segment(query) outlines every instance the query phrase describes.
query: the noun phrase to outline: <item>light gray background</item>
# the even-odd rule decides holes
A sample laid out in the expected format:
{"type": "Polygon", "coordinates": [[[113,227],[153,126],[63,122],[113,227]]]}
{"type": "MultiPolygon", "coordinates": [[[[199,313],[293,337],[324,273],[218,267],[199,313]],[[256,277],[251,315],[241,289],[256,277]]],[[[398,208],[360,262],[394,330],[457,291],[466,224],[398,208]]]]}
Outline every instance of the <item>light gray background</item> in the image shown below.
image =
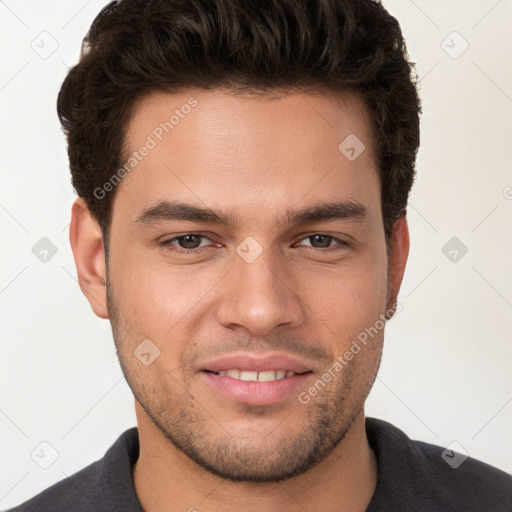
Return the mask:
{"type": "MultiPolygon", "coordinates": [[[[512,176],[509,151],[512,143],[511,0],[388,0],[383,3],[400,20],[413,62],[417,62],[424,108],[417,180],[408,206],[412,248],[400,298],[404,309],[388,324],[382,367],[367,405],[367,414],[390,421],[414,438],[445,446],[455,441],[473,456],[512,473],[512,343],[512,176]],[[469,249],[453,263],[441,250],[455,236],[469,249]],[[467,40],[469,48],[458,57],[467,40]]],[[[135,424],[133,400],[117,362],[109,323],[95,317],[78,286],[67,230],[74,193],[70,184],[64,137],[60,131],[55,108],[57,93],[68,67],[76,62],[81,40],[104,1],[30,1],[0,0],[1,67],[0,82],[2,181],[0,192],[1,247],[0,310],[2,315],[0,405],[1,454],[0,507],[5,510],[101,457],[122,431],[135,424]],[[43,263],[31,251],[42,236],[49,238],[59,251],[43,263]],[[52,462],[54,449],[59,455],[47,470],[40,467],[52,462]]]]}

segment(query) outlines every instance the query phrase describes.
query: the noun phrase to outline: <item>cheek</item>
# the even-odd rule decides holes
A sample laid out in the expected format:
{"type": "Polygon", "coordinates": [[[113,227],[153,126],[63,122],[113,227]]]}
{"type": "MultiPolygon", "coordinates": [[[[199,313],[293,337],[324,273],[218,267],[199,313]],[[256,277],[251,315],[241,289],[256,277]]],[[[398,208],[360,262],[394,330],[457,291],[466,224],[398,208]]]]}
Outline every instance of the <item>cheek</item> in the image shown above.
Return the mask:
{"type": "Polygon", "coordinates": [[[117,261],[112,263],[115,298],[124,320],[136,330],[142,332],[151,339],[152,335],[156,340],[169,336],[181,329],[188,319],[194,318],[202,308],[208,297],[224,274],[219,268],[211,269],[182,265],[172,267],[161,260],[157,263],[140,252],[124,253],[117,261]]]}
{"type": "MultiPolygon", "coordinates": [[[[312,322],[317,324],[324,334],[326,343],[329,343],[336,354],[341,355],[351,350],[357,353],[358,367],[364,366],[373,367],[373,361],[379,357],[385,324],[381,317],[386,309],[387,287],[386,262],[384,253],[384,260],[376,256],[372,258],[362,258],[359,262],[335,269],[323,270],[323,273],[318,272],[307,280],[308,284],[305,290],[304,300],[312,311],[312,322]],[[360,348],[354,346],[354,341],[360,348]],[[327,329],[321,328],[326,325],[327,329]]],[[[349,354],[349,358],[355,357],[349,354]]]]}
{"type": "Polygon", "coordinates": [[[359,259],[355,258],[348,262],[336,268],[318,268],[313,272],[309,272],[297,279],[303,284],[304,299],[315,313],[327,320],[335,326],[354,325],[363,325],[370,320],[374,321],[385,309],[387,293],[387,276],[385,254],[383,258],[363,256],[359,259]]]}

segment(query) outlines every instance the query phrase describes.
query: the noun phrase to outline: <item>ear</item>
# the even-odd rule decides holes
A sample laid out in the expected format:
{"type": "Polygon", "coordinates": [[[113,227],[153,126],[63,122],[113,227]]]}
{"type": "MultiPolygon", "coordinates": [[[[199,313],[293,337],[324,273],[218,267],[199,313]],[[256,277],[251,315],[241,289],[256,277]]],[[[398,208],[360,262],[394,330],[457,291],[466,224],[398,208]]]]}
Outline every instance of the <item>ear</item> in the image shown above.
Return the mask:
{"type": "Polygon", "coordinates": [[[394,311],[397,303],[397,299],[404,273],[409,252],[410,240],[406,216],[405,214],[395,222],[392,230],[390,244],[390,252],[388,266],[388,284],[387,311],[394,311]]]}
{"type": "Polygon", "coordinates": [[[106,271],[104,247],[102,233],[98,223],[89,210],[83,198],[78,198],[73,204],[71,221],[69,233],[71,245],[77,270],[79,284],[82,291],[88,300],[95,314],[102,319],[108,319],[106,291],[106,271]]]}

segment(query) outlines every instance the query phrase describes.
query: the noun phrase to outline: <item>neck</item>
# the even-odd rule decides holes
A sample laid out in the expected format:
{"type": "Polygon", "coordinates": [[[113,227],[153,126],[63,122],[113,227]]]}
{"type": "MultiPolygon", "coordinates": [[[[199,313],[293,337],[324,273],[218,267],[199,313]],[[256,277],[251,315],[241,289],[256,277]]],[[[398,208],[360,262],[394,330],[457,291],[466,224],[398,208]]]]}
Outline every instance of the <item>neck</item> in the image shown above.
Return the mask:
{"type": "Polygon", "coordinates": [[[135,490],[145,512],[167,511],[212,512],[231,510],[297,512],[307,510],[321,510],[325,512],[342,512],[366,509],[375,490],[377,478],[377,462],[366,436],[363,410],[358,416],[342,441],[324,460],[303,474],[277,483],[253,483],[228,481],[211,474],[191,460],[164,437],[137,402],[136,409],[139,433],[140,453],[133,471],[135,490]]]}

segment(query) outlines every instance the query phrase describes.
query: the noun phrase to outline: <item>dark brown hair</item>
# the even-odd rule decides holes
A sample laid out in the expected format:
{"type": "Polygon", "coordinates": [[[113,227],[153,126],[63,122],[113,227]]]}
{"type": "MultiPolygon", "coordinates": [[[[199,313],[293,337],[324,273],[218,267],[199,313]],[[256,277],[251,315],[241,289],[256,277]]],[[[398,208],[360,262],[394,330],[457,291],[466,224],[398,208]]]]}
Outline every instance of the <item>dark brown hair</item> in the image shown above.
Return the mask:
{"type": "Polygon", "coordinates": [[[382,206],[385,234],[388,241],[394,223],[404,212],[415,174],[415,163],[419,140],[419,116],[421,109],[412,65],[409,61],[399,23],[375,0],[123,0],[108,4],[94,21],[84,41],[79,62],[69,71],[60,91],[57,104],[58,114],[68,142],[68,152],[73,185],[99,223],[107,242],[115,188],[99,200],[94,191],[103,186],[121,166],[126,128],[136,101],[152,90],[181,91],[189,87],[208,89],[222,87],[237,91],[258,91],[270,94],[276,90],[326,89],[336,91],[354,90],[361,94],[370,113],[376,148],[375,155],[380,171],[382,206]]]}

